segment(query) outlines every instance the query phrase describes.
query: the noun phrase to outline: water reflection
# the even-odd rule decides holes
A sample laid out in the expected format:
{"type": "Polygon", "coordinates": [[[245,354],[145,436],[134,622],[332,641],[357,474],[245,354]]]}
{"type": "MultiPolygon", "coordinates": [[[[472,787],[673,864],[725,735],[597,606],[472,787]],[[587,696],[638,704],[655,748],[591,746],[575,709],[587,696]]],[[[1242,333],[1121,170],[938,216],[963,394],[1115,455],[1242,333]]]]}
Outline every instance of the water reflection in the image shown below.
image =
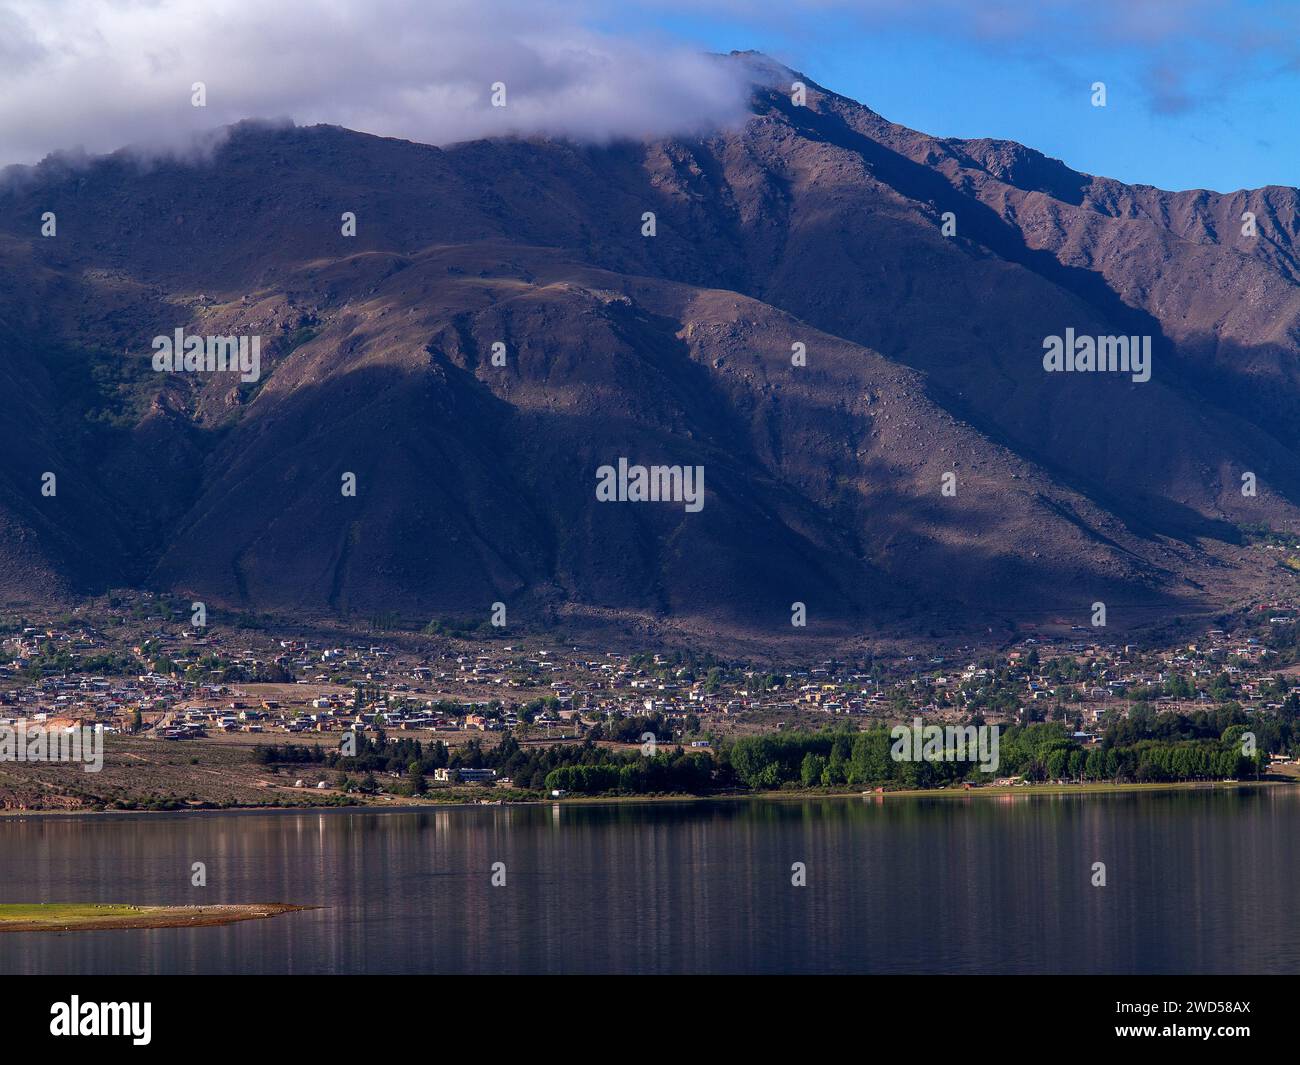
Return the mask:
{"type": "Polygon", "coordinates": [[[317,910],[220,928],[0,935],[0,970],[11,973],[334,972],[1294,972],[1300,969],[1300,934],[1291,918],[1298,892],[1300,789],[1086,796],[934,797],[458,808],[409,813],[356,812],[0,818],[0,900],[165,903],[280,901],[318,904],[317,910]],[[191,887],[189,870],[197,860],[207,865],[207,888],[191,887]],[[1107,887],[1090,886],[1093,862],[1106,863],[1107,887]],[[807,887],[791,885],[794,862],[807,866],[807,887]],[[505,886],[492,887],[492,867],[505,864],[505,886]]]}

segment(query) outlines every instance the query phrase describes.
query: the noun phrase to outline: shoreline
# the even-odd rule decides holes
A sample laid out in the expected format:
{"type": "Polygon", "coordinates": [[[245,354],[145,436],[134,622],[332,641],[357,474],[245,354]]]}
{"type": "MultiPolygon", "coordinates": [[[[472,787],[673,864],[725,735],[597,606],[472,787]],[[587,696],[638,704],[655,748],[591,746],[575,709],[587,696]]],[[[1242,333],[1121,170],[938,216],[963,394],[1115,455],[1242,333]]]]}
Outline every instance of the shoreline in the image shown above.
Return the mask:
{"type": "Polygon", "coordinates": [[[970,788],[902,789],[879,791],[844,788],[835,790],[799,789],[752,792],[731,792],[703,795],[615,795],[492,801],[360,803],[356,805],[283,806],[261,805],[153,810],[0,809],[0,824],[7,818],[143,817],[290,814],[302,815],[396,813],[557,805],[562,806],[763,801],[804,801],[812,799],[886,799],[1008,797],[1085,796],[1192,791],[1220,791],[1295,786],[1300,780],[1274,779],[1254,781],[1199,781],[1136,783],[1036,784],[970,788]]]}
{"type": "Polygon", "coordinates": [[[518,803],[510,805],[539,805],[550,803],[565,805],[605,805],[629,803],[734,801],[800,801],[812,799],[825,799],[954,798],[1024,796],[1096,795],[1266,788],[1293,786],[1297,781],[1270,779],[1257,781],[1201,781],[1134,783],[1051,784],[1010,786],[988,786],[980,788],[900,789],[877,792],[846,788],[837,790],[799,789],[693,796],[595,796],[545,800],[541,803],[518,803]]]}

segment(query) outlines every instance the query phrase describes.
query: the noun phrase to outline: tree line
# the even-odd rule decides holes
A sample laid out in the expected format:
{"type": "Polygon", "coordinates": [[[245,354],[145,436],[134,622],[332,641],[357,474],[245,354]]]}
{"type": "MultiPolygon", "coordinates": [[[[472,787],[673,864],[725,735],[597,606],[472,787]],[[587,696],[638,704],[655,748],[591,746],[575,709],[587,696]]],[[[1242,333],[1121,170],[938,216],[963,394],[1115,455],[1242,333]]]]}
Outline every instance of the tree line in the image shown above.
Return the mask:
{"type": "MultiPolygon", "coordinates": [[[[590,735],[584,743],[522,747],[511,734],[490,748],[477,739],[453,748],[440,741],[427,744],[407,737],[391,739],[380,732],[357,735],[354,754],[315,745],[258,745],[253,755],[260,764],[314,764],[344,773],[404,775],[416,792],[424,790],[424,777],[439,768],[490,768],[522,790],[584,794],[706,793],[726,790],[839,787],[933,788],[1018,776],[1032,782],[1167,782],[1255,778],[1263,772],[1269,752],[1291,750],[1299,739],[1295,715],[1249,716],[1234,704],[1190,715],[1149,713],[1135,706],[1132,716],[1113,720],[1096,744],[1081,743],[1059,722],[1037,722],[1000,728],[997,766],[983,768],[975,757],[959,760],[895,758],[895,741],[888,726],[780,732],[736,739],[714,751],[685,751],[680,747],[624,752],[598,746],[590,735]]],[[[633,727],[653,732],[658,723],[640,718],[633,727]]]]}

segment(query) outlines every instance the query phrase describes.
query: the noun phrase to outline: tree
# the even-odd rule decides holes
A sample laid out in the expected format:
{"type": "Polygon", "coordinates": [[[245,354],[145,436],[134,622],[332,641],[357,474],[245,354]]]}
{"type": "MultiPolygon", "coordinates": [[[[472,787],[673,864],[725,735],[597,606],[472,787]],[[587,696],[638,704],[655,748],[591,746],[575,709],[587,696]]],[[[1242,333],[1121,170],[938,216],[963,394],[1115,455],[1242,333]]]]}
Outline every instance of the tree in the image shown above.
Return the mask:
{"type": "Polygon", "coordinates": [[[801,765],[800,779],[803,787],[813,787],[819,785],[826,767],[826,759],[813,752],[809,752],[805,756],[801,765]]]}
{"type": "Polygon", "coordinates": [[[1059,780],[1065,778],[1068,772],[1070,757],[1070,751],[1063,747],[1059,747],[1049,752],[1046,761],[1046,768],[1048,777],[1053,780],[1059,780]]]}
{"type": "Polygon", "coordinates": [[[1220,672],[1211,682],[1208,689],[1210,696],[1217,701],[1226,701],[1231,698],[1233,691],[1232,683],[1227,674],[1220,672]]]}
{"type": "Polygon", "coordinates": [[[892,777],[893,763],[889,753],[891,744],[888,731],[881,726],[859,734],[854,740],[849,770],[849,783],[856,786],[871,784],[883,784],[892,777]]]}
{"type": "Polygon", "coordinates": [[[1069,775],[1072,780],[1082,781],[1084,774],[1084,768],[1086,764],[1087,756],[1083,749],[1077,748],[1070,753],[1069,762],[1069,775]]]}

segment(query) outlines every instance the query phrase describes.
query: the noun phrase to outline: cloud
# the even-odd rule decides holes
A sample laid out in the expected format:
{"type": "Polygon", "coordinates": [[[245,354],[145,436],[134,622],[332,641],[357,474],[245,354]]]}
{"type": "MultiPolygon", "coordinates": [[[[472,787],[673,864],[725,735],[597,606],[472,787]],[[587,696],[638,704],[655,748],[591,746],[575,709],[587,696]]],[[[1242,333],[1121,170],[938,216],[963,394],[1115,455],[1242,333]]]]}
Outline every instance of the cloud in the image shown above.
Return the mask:
{"type": "Polygon", "coordinates": [[[0,0],[0,164],[34,162],[53,151],[109,152],[131,143],[150,153],[187,152],[211,141],[214,129],[245,119],[291,119],[300,124],[333,123],[362,131],[438,144],[488,135],[537,133],[597,140],[697,132],[738,122],[746,115],[749,82],[742,67],[665,39],[619,37],[587,28],[597,8],[536,0],[192,0],[0,0]],[[491,106],[491,85],[505,83],[506,107],[491,106]],[[191,106],[193,83],[206,87],[206,107],[191,106]]]}
{"type": "Polygon", "coordinates": [[[694,26],[722,24],[808,47],[893,30],[972,42],[991,58],[1011,54],[1048,63],[1073,58],[1092,71],[1100,59],[1127,57],[1154,111],[1167,114],[1193,109],[1247,74],[1300,68],[1300,10],[1288,0],[1259,0],[1249,17],[1225,0],[598,0],[0,0],[0,164],[34,162],[53,151],[100,154],[133,144],[147,154],[198,152],[226,125],[247,119],[332,123],[376,134],[439,144],[481,136],[537,133],[591,140],[693,133],[738,123],[746,114],[749,74],[744,64],[711,58],[680,39],[694,26]],[[492,83],[505,82],[507,107],[491,107],[492,83]],[[191,85],[206,85],[207,107],[191,107],[191,85]],[[645,32],[652,25],[673,25],[678,38],[645,32]]]}

